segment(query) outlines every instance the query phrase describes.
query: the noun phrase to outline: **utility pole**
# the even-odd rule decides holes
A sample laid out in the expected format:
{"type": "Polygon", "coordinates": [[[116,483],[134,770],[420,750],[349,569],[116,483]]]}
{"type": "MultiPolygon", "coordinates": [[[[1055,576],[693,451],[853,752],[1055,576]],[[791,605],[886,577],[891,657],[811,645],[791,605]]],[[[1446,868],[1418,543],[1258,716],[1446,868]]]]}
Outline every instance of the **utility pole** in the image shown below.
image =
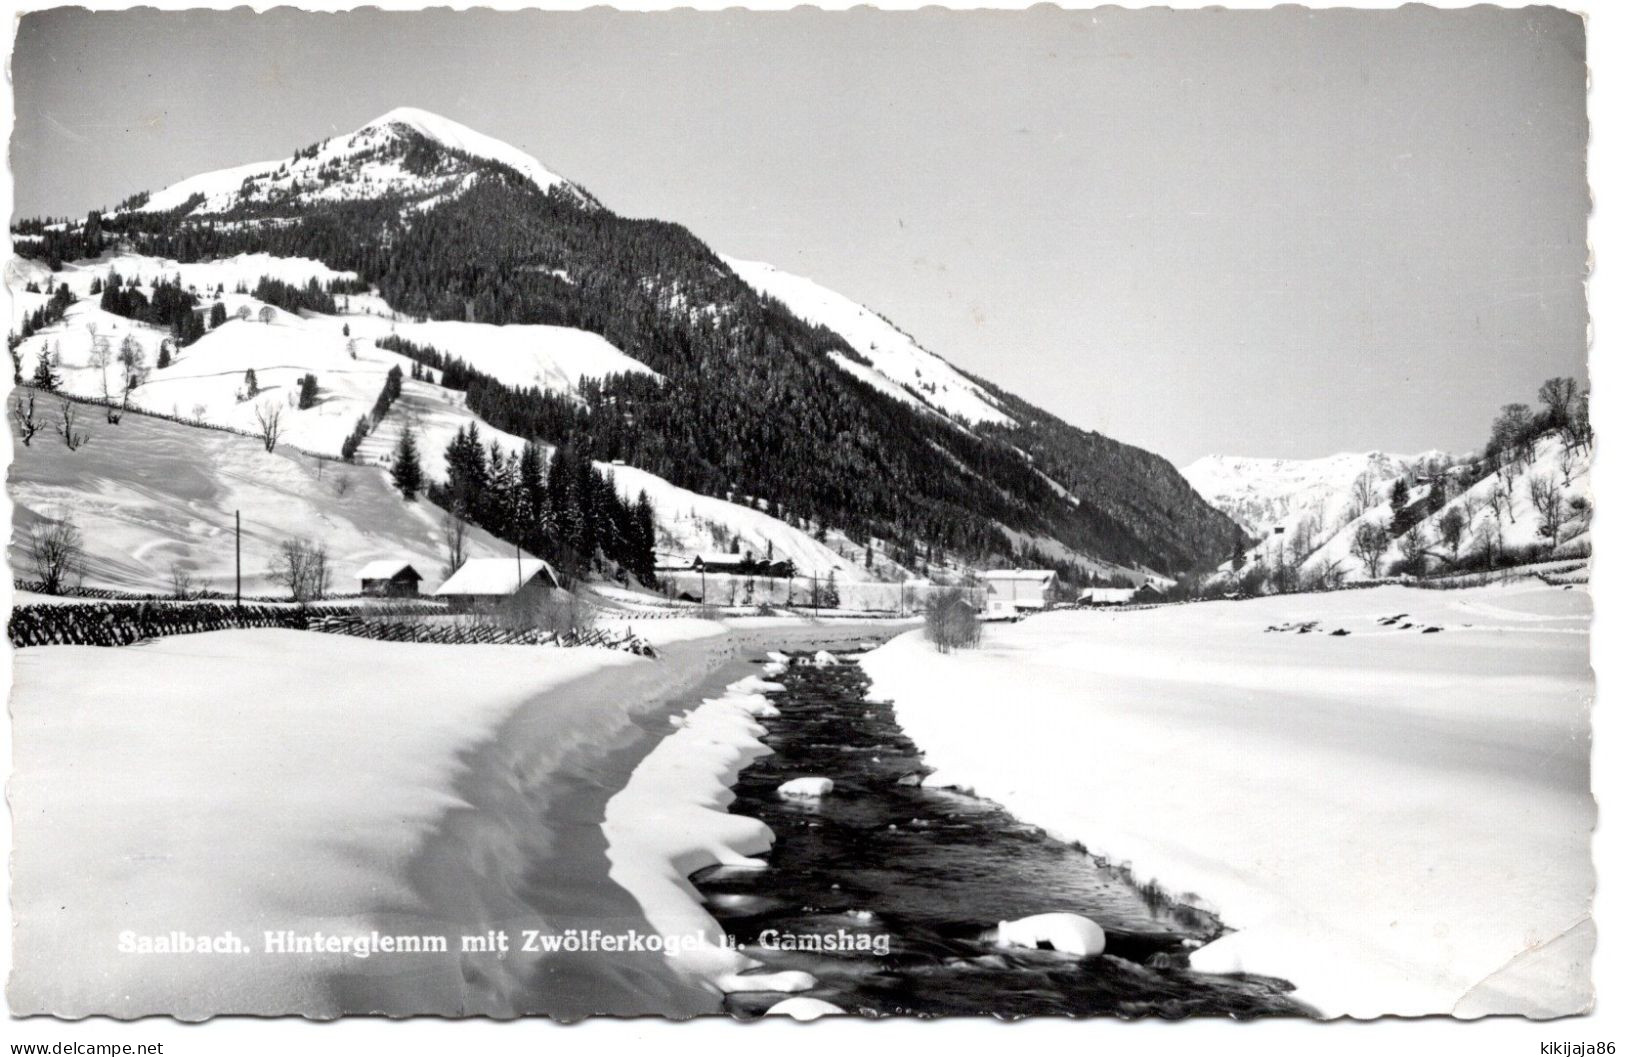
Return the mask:
{"type": "Polygon", "coordinates": [[[240,611],[241,605],[241,523],[240,508],[235,513],[235,561],[236,575],[235,606],[240,611]]]}

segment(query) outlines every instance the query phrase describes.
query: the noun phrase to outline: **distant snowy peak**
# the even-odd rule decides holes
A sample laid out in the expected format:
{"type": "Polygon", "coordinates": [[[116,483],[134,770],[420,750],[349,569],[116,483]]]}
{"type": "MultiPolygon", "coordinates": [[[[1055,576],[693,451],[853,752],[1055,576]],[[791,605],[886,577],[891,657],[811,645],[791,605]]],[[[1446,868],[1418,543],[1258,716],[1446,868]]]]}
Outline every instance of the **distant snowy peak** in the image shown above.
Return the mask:
{"type": "Polygon", "coordinates": [[[994,396],[940,357],[922,348],[914,339],[870,309],[816,283],[768,264],[725,257],[721,259],[758,293],[779,301],[805,323],[824,326],[844,339],[865,363],[832,349],[829,357],[841,368],[880,391],[917,408],[963,418],[970,423],[1014,424],[994,396]]]}
{"type": "Polygon", "coordinates": [[[1182,474],[1202,498],[1225,513],[1255,537],[1299,514],[1323,512],[1346,503],[1357,480],[1368,471],[1379,487],[1384,487],[1416,466],[1450,459],[1444,452],[1432,451],[1414,455],[1395,455],[1381,452],[1341,453],[1322,458],[1302,460],[1255,458],[1214,455],[1204,457],[1183,468],[1182,474]]]}
{"type": "Polygon", "coordinates": [[[366,200],[397,194],[422,207],[467,189],[477,174],[465,158],[494,162],[513,170],[545,192],[559,187],[586,205],[594,201],[585,190],[557,175],[528,153],[451,120],[420,109],[401,106],[343,136],[334,137],[298,151],[290,158],[231,167],[188,178],[152,195],[134,209],[144,212],[169,211],[194,202],[193,215],[223,214],[241,206],[273,207],[286,202],[366,200]]]}

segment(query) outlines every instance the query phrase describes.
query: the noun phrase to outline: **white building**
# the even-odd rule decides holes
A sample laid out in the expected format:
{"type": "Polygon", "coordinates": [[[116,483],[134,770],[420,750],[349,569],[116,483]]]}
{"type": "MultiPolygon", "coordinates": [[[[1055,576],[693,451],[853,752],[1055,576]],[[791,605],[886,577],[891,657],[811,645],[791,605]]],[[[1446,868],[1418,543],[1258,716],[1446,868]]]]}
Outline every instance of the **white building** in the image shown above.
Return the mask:
{"type": "Polygon", "coordinates": [[[1098,606],[1127,605],[1134,601],[1138,588],[1120,588],[1095,587],[1084,590],[1077,598],[1078,604],[1098,606]]]}
{"type": "Polygon", "coordinates": [[[1053,594],[1057,581],[1057,573],[1053,570],[1029,569],[986,570],[979,575],[987,587],[987,610],[993,614],[1008,610],[1021,611],[1043,609],[1054,601],[1053,594]]]}

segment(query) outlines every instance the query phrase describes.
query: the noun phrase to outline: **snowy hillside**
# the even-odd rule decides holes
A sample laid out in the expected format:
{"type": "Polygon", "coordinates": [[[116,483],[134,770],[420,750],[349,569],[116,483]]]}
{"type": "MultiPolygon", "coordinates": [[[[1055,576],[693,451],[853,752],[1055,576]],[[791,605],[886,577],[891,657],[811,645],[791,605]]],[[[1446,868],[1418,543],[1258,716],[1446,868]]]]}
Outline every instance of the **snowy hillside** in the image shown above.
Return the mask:
{"type": "Polygon", "coordinates": [[[192,263],[122,253],[70,264],[54,275],[41,263],[14,259],[6,271],[14,300],[12,327],[50,297],[26,290],[28,283],[67,285],[80,299],[62,319],[22,342],[18,350],[23,377],[32,376],[41,348],[51,346],[65,392],[93,399],[118,394],[122,383],[117,365],[99,366],[93,353],[99,338],[115,353],[128,336],[138,341],[148,369],[128,397],[132,406],[240,430],[257,430],[256,410],[269,398],[285,404],[304,374],[316,374],[321,395],[313,408],[282,407],[284,442],[305,450],[334,456],[357,419],[371,409],[392,367],[410,373],[411,360],[376,346],[375,340],[391,336],[434,348],[514,387],[572,393],[583,379],[629,373],[654,375],[597,334],[560,326],[512,326],[400,319],[377,295],[340,296],[340,305],[358,309],[336,315],[294,314],[273,308],[269,322],[259,321],[264,302],[234,290],[269,278],[296,285],[355,277],[303,258],[280,258],[261,254],[192,263]],[[166,330],[102,311],[90,290],[114,272],[148,291],[155,280],[176,279],[202,296],[202,311],[223,303],[229,320],[177,353],[168,367],[156,367],[159,346],[170,336],[166,330]],[[263,396],[244,400],[244,377],[252,368],[263,396]]]}
{"type": "MultiPolygon", "coordinates": [[[[92,352],[99,338],[115,351],[128,336],[140,342],[150,368],[129,396],[130,406],[252,434],[260,429],[257,415],[271,403],[281,416],[281,448],[335,457],[358,419],[370,413],[393,367],[405,374],[400,398],[357,448],[356,462],[388,467],[403,429],[413,430],[427,477],[444,480],[446,447],[458,430],[477,425],[484,443],[517,453],[525,440],[482,421],[467,408],[466,394],[410,377],[414,361],[374,344],[389,335],[432,347],[514,387],[571,393],[582,379],[625,373],[655,374],[597,335],[567,327],[404,320],[376,295],[338,299],[366,309],[330,315],[273,310],[269,323],[258,318],[264,304],[247,294],[220,294],[230,318],[195,343],[177,351],[169,367],[152,366],[167,331],[100,310],[90,290],[113,271],[138,282],[177,277],[213,302],[212,290],[255,285],[262,276],[297,284],[351,277],[316,262],[259,255],[188,264],[131,254],[110,254],[101,260],[72,263],[54,275],[39,263],[14,259],[7,273],[15,298],[13,325],[46,302],[50,295],[26,291],[27,284],[64,283],[81,298],[63,318],[20,344],[23,377],[32,377],[41,349],[50,346],[65,393],[95,399],[120,390],[119,366],[97,367],[92,352]],[[315,405],[302,410],[288,400],[305,374],[315,374],[319,388],[315,405]],[[259,394],[246,399],[244,378],[253,370],[259,394]]],[[[613,474],[628,501],[647,490],[656,512],[659,551],[672,560],[729,548],[737,538],[740,547],[794,561],[803,573],[867,579],[866,569],[801,530],[756,509],[689,491],[639,469],[599,462],[600,471],[613,474]]],[[[97,409],[86,409],[94,433],[119,439],[114,427],[96,425],[97,409]]]]}
{"type": "MultiPolygon", "coordinates": [[[[31,578],[27,549],[29,531],[43,520],[73,517],[83,537],[87,564],[86,585],[162,593],[170,591],[172,566],[187,570],[195,587],[230,592],[234,574],[234,514],[242,514],[244,591],[282,594],[266,577],[277,549],[284,540],[308,536],[327,546],[337,592],[357,590],[352,574],[372,559],[401,558],[412,562],[431,587],[440,583],[443,557],[442,513],[428,501],[404,502],[381,469],[314,460],[282,448],[270,455],[256,439],[129,414],[115,427],[90,418],[94,431],[88,444],[72,452],[48,428],[25,447],[13,432],[14,460],[10,473],[10,498],[15,505],[9,559],[15,576],[31,578]]],[[[513,549],[475,528],[470,534],[471,557],[507,556],[513,549]]],[[[54,401],[41,401],[42,417],[55,421],[54,401]]]]}
{"type": "MultiPolygon", "coordinates": [[[[1590,553],[1590,449],[1568,448],[1558,436],[1548,435],[1537,443],[1529,461],[1516,463],[1475,482],[1463,482],[1459,489],[1446,480],[1422,486],[1420,493],[1413,492],[1413,502],[1426,511],[1431,488],[1444,489],[1436,509],[1419,518],[1411,531],[1422,552],[1420,571],[1440,571],[1449,561],[1494,553],[1554,558],[1587,557],[1590,553]],[[1555,512],[1550,521],[1543,519],[1534,496],[1546,484],[1555,491],[1555,512]],[[1543,527],[1555,530],[1555,538],[1544,533],[1543,527]],[[1456,522],[1460,528],[1446,528],[1447,522],[1456,522]]],[[[1396,515],[1390,504],[1374,506],[1303,559],[1303,567],[1336,566],[1345,569],[1350,579],[1367,579],[1373,576],[1355,541],[1361,524],[1378,524],[1392,532],[1396,515]]],[[[1376,561],[1378,576],[1385,575],[1405,559],[1406,540],[1396,535],[1376,561]]]]}
{"type": "Polygon", "coordinates": [[[1409,456],[1380,453],[1342,453],[1319,459],[1300,460],[1251,458],[1214,455],[1203,457],[1180,471],[1202,497],[1232,518],[1253,537],[1263,536],[1279,525],[1287,525],[1303,516],[1316,516],[1330,522],[1348,503],[1358,477],[1368,473],[1382,489],[1407,471],[1427,463],[1449,459],[1438,451],[1409,456]]]}
{"type": "Polygon", "coordinates": [[[1183,471],[1201,492],[1257,535],[1239,570],[1229,561],[1210,579],[1214,585],[1231,584],[1251,570],[1266,578],[1284,578],[1281,586],[1324,586],[1396,575],[1480,570],[1545,559],[1584,558],[1590,554],[1590,447],[1568,441],[1553,430],[1532,441],[1527,458],[1455,460],[1436,452],[1411,457],[1346,455],[1308,461],[1205,458],[1183,471]]]}
{"type": "Polygon", "coordinates": [[[560,187],[586,203],[591,197],[520,150],[445,118],[407,106],[391,111],[347,135],[326,140],[290,158],[242,165],[189,177],[152,195],[134,211],[151,213],[179,209],[192,203],[191,214],[221,214],[243,204],[272,202],[294,196],[319,201],[374,199],[391,193],[421,202],[465,191],[473,175],[455,162],[426,169],[414,164],[409,151],[418,138],[459,153],[500,163],[516,171],[544,191],[560,187]]]}
{"type": "Polygon", "coordinates": [[[824,326],[840,336],[868,363],[859,362],[836,350],[827,353],[839,367],[875,388],[917,408],[932,410],[973,423],[1008,424],[1012,422],[995,397],[940,357],[921,348],[914,339],[870,309],[805,278],[788,273],[769,264],[722,257],[725,262],[756,291],[779,301],[805,322],[824,326]]]}

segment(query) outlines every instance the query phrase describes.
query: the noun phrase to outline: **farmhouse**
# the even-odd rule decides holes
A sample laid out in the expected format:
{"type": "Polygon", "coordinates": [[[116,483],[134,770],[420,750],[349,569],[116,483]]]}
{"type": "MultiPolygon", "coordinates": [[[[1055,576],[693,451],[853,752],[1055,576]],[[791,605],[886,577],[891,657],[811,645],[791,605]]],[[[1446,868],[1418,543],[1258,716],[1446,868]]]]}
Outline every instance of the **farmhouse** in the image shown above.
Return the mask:
{"type": "Polygon", "coordinates": [[[1097,606],[1113,606],[1130,604],[1134,601],[1137,593],[1137,588],[1116,588],[1094,587],[1086,590],[1078,596],[1078,603],[1082,605],[1097,606]]]}
{"type": "Polygon", "coordinates": [[[536,558],[488,558],[467,560],[435,593],[435,597],[446,599],[452,612],[467,612],[491,608],[499,604],[516,600],[522,603],[539,600],[561,586],[555,571],[546,561],[536,558]]]}
{"type": "Polygon", "coordinates": [[[980,574],[987,587],[987,602],[990,610],[1007,607],[1022,610],[1043,609],[1052,602],[1057,576],[1054,570],[1028,569],[1011,570],[988,570],[980,574]]]}
{"type": "Polygon", "coordinates": [[[696,556],[691,567],[696,571],[715,574],[726,573],[746,574],[755,571],[755,562],[752,554],[749,550],[742,552],[720,552],[704,553],[696,556]]]}
{"type": "Polygon", "coordinates": [[[356,573],[363,595],[393,597],[418,595],[422,577],[408,561],[398,559],[381,559],[369,563],[356,573]]]}

